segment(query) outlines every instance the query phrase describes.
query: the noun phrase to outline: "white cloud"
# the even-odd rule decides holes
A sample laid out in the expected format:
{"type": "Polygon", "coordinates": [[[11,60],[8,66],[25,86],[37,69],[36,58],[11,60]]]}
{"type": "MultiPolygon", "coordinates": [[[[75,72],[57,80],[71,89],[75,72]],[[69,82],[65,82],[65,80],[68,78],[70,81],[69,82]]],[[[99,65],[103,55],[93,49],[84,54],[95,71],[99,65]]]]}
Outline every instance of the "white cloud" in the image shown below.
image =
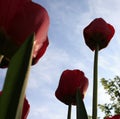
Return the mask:
{"type": "MultiPolygon", "coordinates": [[[[58,84],[59,77],[64,69],[70,68],[70,69],[74,68],[78,68],[81,70],[83,70],[89,79],[90,83],[85,99],[85,103],[87,107],[88,113],[91,114],[92,104],[92,81],[93,55],[94,53],[85,45],[82,32],[84,27],[86,27],[94,18],[98,17],[102,17],[110,24],[114,25],[116,32],[112,40],[107,48],[99,52],[99,78],[103,77],[108,78],[114,77],[115,75],[119,75],[119,71],[120,67],[119,62],[120,57],[119,53],[120,47],[119,49],[120,42],[119,38],[120,38],[119,32],[120,26],[119,18],[120,4],[119,0],[112,1],[114,0],[89,0],[83,5],[82,1],[76,1],[72,4],[69,4],[65,1],[58,1],[54,0],[52,2],[48,0],[44,4],[44,0],[41,0],[41,3],[46,6],[50,16],[51,21],[49,35],[50,42],[50,46],[45,54],[42,58],[37,65],[32,68],[30,79],[28,87],[28,95],[32,95],[37,97],[29,97],[33,106],[32,105],[31,113],[29,119],[35,118],[35,119],[39,118],[44,119],[49,119],[53,118],[58,119],[66,118],[66,109],[63,105],[55,100],[54,92],[58,84]],[[44,105],[37,105],[34,98],[40,98],[40,104],[44,103],[44,105]],[[39,96],[37,94],[33,94],[32,91],[35,93],[34,90],[38,92],[39,96]],[[49,104],[48,101],[52,100],[54,103],[49,104]],[[46,105],[45,102],[47,97],[48,100],[46,105]],[[51,110],[51,107],[56,108],[51,110]],[[47,114],[48,115],[44,115],[44,113],[47,114]],[[64,115],[61,114],[65,113],[64,115]]],[[[103,98],[104,94],[105,94],[103,89],[100,84],[99,91],[99,102],[102,103],[109,100],[108,96],[106,101],[103,98]]],[[[106,95],[105,98],[106,100],[106,95]]]]}
{"type": "MultiPolygon", "coordinates": [[[[104,74],[110,76],[111,75],[113,78],[113,76],[120,75],[119,68],[120,70],[120,61],[119,56],[120,58],[119,52],[113,52],[109,54],[107,53],[105,54],[100,56],[99,59],[99,64],[101,71],[102,69],[101,73],[106,72],[108,73],[106,74],[104,74]],[[113,54],[115,55],[112,55],[113,54]]],[[[110,77],[108,77],[110,78],[112,77],[110,77]]]]}
{"type": "Polygon", "coordinates": [[[57,110],[58,113],[54,113],[54,116],[53,113],[51,110],[52,106],[51,107],[47,107],[46,105],[44,106],[39,106],[41,107],[36,106],[33,110],[34,111],[30,110],[32,111],[31,115],[29,115],[30,118],[28,119],[33,119],[33,118],[38,119],[42,118],[40,119],[49,119],[47,118],[51,119],[55,118],[56,119],[61,119],[66,117],[66,112],[61,110],[60,112],[58,108],[58,112],[57,110]]]}

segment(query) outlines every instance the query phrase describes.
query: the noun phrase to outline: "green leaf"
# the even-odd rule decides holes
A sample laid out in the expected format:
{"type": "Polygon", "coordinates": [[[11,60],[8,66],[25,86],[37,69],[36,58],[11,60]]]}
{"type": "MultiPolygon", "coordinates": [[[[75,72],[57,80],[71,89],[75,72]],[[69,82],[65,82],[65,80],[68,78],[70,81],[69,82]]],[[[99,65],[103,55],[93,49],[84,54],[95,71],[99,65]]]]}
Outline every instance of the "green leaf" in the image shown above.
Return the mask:
{"type": "Polygon", "coordinates": [[[12,58],[10,62],[10,63],[5,80],[5,82],[3,88],[2,94],[0,98],[0,119],[21,119],[22,108],[25,95],[25,92],[27,85],[29,73],[32,60],[32,51],[33,47],[34,35],[32,34],[25,42],[16,53],[12,58]]]}
{"type": "Polygon", "coordinates": [[[77,119],[88,119],[87,113],[86,110],[82,97],[80,90],[78,88],[76,95],[77,111],[77,119]]]}

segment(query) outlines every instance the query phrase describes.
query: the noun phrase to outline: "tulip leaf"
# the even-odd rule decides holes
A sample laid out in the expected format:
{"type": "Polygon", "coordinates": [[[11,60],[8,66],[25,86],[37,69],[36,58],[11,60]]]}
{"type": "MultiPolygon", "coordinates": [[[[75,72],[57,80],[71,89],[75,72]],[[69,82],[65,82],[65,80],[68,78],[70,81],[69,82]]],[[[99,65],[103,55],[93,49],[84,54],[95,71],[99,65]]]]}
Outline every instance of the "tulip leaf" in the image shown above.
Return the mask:
{"type": "Polygon", "coordinates": [[[80,90],[78,88],[76,95],[77,111],[77,119],[88,119],[88,117],[84,103],[82,97],[80,90]]]}
{"type": "Polygon", "coordinates": [[[6,76],[3,88],[1,97],[0,98],[0,119],[21,119],[22,109],[23,103],[25,96],[25,92],[27,85],[29,73],[32,60],[32,54],[33,46],[34,36],[33,34],[27,38],[25,42],[19,49],[12,58],[9,65],[6,76]]]}

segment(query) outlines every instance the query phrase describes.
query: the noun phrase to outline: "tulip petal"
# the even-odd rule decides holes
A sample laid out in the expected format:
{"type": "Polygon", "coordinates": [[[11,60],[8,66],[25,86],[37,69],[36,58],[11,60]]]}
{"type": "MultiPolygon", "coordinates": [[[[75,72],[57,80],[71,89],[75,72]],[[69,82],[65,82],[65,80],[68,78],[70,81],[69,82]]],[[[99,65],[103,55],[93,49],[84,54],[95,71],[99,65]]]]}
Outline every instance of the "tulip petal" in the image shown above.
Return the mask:
{"type": "Polygon", "coordinates": [[[34,63],[32,64],[35,64],[39,58],[43,55],[49,43],[47,34],[49,25],[49,17],[46,10],[41,6],[32,2],[29,2],[24,5],[24,6],[14,17],[14,18],[11,22],[11,23],[7,32],[10,37],[17,45],[21,45],[24,42],[28,35],[34,32],[35,32],[34,51],[33,52],[34,63]]]}
{"type": "Polygon", "coordinates": [[[99,50],[100,50],[106,47],[110,41],[113,36],[115,32],[115,31],[112,25],[111,25],[107,23],[101,18],[97,18],[91,22],[83,31],[84,39],[87,46],[93,51],[95,50],[97,44],[98,46],[99,44],[99,50]]]}
{"type": "Polygon", "coordinates": [[[8,28],[10,22],[14,16],[21,7],[22,6],[26,3],[24,2],[30,1],[28,0],[0,0],[0,27],[3,26],[6,28],[8,28]]]}
{"type": "Polygon", "coordinates": [[[62,74],[60,78],[59,84],[57,89],[55,93],[55,96],[62,102],[68,105],[70,104],[75,105],[76,105],[76,94],[77,88],[79,88],[81,92],[82,98],[84,98],[85,93],[88,87],[88,80],[85,76],[83,72],[77,69],[73,70],[65,70],[62,74]]]}
{"type": "MultiPolygon", "coordinates": [[[[1,68],[5,68],[8,67],[9,61],[13,55],[17,50],[24,42],[28,36],[34,32],[35,33],[34,48],[32,57],[33,59],[32,65],[36,64],[43,55],[45,52],[49,44],[48,37],[49,18],[47,11],[41,6],[35,3],[30,0],[21,0],[19,7],[20,6],[21,6],[15,13],[11,13],[10,18],[12,15],[12,18],[8,19],[7,18],[7,17],[9,18],[10,17],[6,15],[9,11],[5,10],[6,14],[5,13],[2,15],[5,15],[3,18],[1,13],[0,19],[3,20],[5,23],[1,23],[3,22],[1,21],[0,27],[3,27],[1,28],[0,29],[0,37],[2,37],[2,39],[0,39],[0,51],[4,51],[3,55],[5,56],[0,65],[1,68]],[[7,20],[8,22],[7,24],[5,21],[7,20]],[[8,45],[9,44],[11,45],[8,45]]],[[[20,0],[16,0],[15,5],[14,3],[13,6],[14,8],[14,5],[18,6],[18,5],[20,0]]],[[[8,9],[12,10],[12,12],[15,12],[13,11],[12,6],[8,9]]],[[[5,8],[1,7],[1,12],[3,8],[3,13],[5,8]]],[[[4,5],[6,3],[4,2],[0,2],[4,5]]],[[[10,3],[11,4],[12,4],[12,2],[10,3]]]]}

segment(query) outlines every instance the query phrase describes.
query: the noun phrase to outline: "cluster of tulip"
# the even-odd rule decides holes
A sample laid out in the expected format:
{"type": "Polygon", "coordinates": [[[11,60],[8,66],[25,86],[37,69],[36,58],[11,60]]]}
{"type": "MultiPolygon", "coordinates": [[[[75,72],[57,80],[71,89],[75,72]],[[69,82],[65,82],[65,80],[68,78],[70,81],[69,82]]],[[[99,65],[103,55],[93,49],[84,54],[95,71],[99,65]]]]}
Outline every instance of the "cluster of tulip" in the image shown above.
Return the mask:
{"type": "MultiPolygon", "coordinates": [[[[9,3],[9,0],[0,0],[0,68],[8,68],[3,88],[0,94],[0,119],[26,119],[30,108],[30,106],[26,98],[25,93],[30,66],[36,64],[45,52],[49,43],[47,35],[49,24],[49,17],[47,11],[41,6],[35,3],[30,0],[11,0],[9,3]]],[[[55,93],[56,96],[59,100],[68,105],[68,119],[72,118],[71,117],[71,105],[77,105],[77,119],[86,119],[88,118],[85,106],[84,105],[83,99],[87,90],[88,86],[88,80],[85,76],[83,72],[77,69],[74,70],[66,70],[62,73],[58,87],[55,93]]],[[[105,22],[102,18],[96,19],[89,25],[84,29],[84,36],[86,45],[93,51],[95,51],[94,68],[94,77],[93,82],[94,80],[93,95],[93,119],[97,119],[97,69],[98,51],[106,47],[115,33],[113,26],[105,22]]],[[[120,114],[112,117],[106,117],[106,119],[120,119],[120,114]]]]}
{"type": "MultiPolygon", "coordinates": [[[[77,113],[77,119],[88,119],[88,117],[84,103],[82,99],[84,98],[86,90],[87,90],[88,86],[88,79],[85,77],[83,72],[77,69],[73,70],[65,70],[62,74],[60,78],[59,84],[57,89],[55,93],[56,97],[62,102],[68,105],[68,114],[67,119],[70,119],[71,117],[71,105],[76,105],[77,113]]],[[[95,51],[94,59],[94,63],[93,86],[93,102],[92,115],[92,119],[97,119],[97,101],[98,95],[97,97],[98,89],[98,76],[97,78],[98,72],[98,54],[99,50],[100,50],[106,47],[109,43],[115,32],[114,27],[106,22],[101,18],[97,18],[91,22],[84,30],[83,33],[85,42],[88,47],[93,51],[95,51]]],[[[116,115],[112,117],[105,117],[105,119],[120,119],[120,115],[116,115]]]]}

